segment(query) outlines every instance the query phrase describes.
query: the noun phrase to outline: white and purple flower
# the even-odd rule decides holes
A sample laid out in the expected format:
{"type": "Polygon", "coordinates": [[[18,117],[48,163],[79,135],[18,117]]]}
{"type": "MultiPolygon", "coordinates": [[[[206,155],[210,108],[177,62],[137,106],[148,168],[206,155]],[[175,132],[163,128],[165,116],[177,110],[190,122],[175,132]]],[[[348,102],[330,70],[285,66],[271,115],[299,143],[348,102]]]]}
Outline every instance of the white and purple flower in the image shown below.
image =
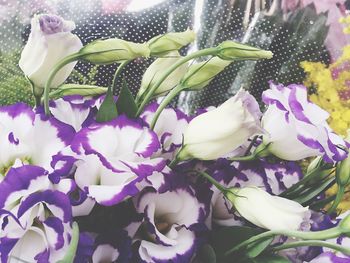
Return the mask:
{"type": "Polygon", "coordinates": [[[2,263],[14,260],[20,260],[28,262],[56,262],[64,257],[71,238],[72,232],[71,224],[72,220],[72,213],[70,203],[66,193],[57,190],[50,183],[48,179],[48,173],[42,167],[26,165],[18,168],[11,168],[4,179],[0,184],[0,190],[2,194],[0,198],[0,223],[1,227],[0,236],[0,255],[2,263]]]}
{"type": "Polygon", "coordinates": [[[190,262],[200,242],[198,232],[206,230],[205,221],[208,214],[207,204],[201,202],[196,191],[189,187],[180,187],[173,190],[161,193],[157,193],[153,188],[145,189],[135,200],[136,209],[139,213],[143,213],[143,221],[138,228],[145,230],[136,232],[134,239],[140,241],[138,252],[142,260],[146,262],[190,262]],[[171,205],[168,204],[171,199],[171,205]]]}
{"type": "Polygon", "coordinates": [[[40,166],[51,172],[53,171],[51,164],[53,157],[59,153],[64,148],[69,145],[75,134],[74,130],[69,126],[51,117],[47,117],[42,114],[35,114],[31,108],[25,104],[21,103],[8,106],[4,106],[0,108],[0,159],[0,175],[4,176],[9,168],[16,162],[16,165],[25,164],[32,164],[40,166]]]}
{"type": "MultiPolygon", "coordinates": [[[[70,32],[75,29],[75,23],[72,21],[68,21],[58,16],[54,15],[41,14],[33,16],[31,23],[31,32],[27,43],[23,49],[19,63],[20,67],[24,73],[39,90],[35,92],[42,91],[50,72],[54,67],[56,63],[65,57],[80,50],[82,46],[82,43],[78,37],[70,32]]],[[[76,62],[72,62],[61,69],[55,77],[52,84],[56,87],[63,83],[68,77],[75,66],[76,62]]]]}
{"type": "MultiPolygon", "coordinates": [[[[218,159],[214,165],[208,166],[207,171],[210,174],[219,182],[226,187],[243,187],[256,186],[268,192],[268,193],[278,195],[297,182],[302,178],[302,172],[300,168],[296,163],[290,162],[271,164],[263,160],[256,160],[252,162],[231,162],[225,159],[218,159]]],[[[232,210],[232,205],[216,187],[211,186],[212,195],[211,204],[212,220],[215,224],[227,226],[241,225],[245,222],[241,217],[232,210]]]]}
{"type": "Polygon", "coordinates": [[[240,90],[235,96],[226,101],[218,107],[205,113],[199,115],[191,120],[184,134],[184,139],[183,146],[178,155],[179,160],[195,158],[203,160],[214,160],[228,155],[245,143],[252,136],[261,132],[260,121],[261,113],[257,102],[254,97],[244,90],[240,90]]]}
{"type": "MultiPolygon", "coordinates": [[[[159,155],[165,158],[169,159],[173,158],[177,149],[181,147],[183,139],[183,134],[191,118],[181,111],[176,109],[169,108],[165,108],[160,115],[154,128],[154,132],[157,134],[160,141],[162,147],[159,155]]],[[[153,103],[148,106],[142,114],[141,117],[149,126],[157,109],[160,104],[153,103]]]]}
{"type": "Polygon", "coordinates": [[[66,96],[62,98],[56,100],[50,101],[50,111],[54,117],[60,121],[73,127],[76,132],[77,132],[82,128],[87,126],[92,123],[95,112],[94,107],[97,100],[88,98],[78,95],[72,95],[70,96],[66,96]]]}
{"type": "Polygon", "coordinates": [[[76,136],[72,144],[71,148],[73,152],[71,156],[77,159],[75,164],[76,168],[74,177],[77,185],[100,204],[108,206],[116,204],[127,198],[135,195],[141,190],[138,186],[148,177],[155,173],[160,172],[165,168],[165,160],[161,158],[151,158],[154,153],[159,150],[160,144],[155,133],[135,122],[128,119],[123,115],[110,122],[101,124],[96,123],[82,129],[76,136]]]}
{"type": "Polygon", "coordinates": [[[271,82],[269,90],[264,91],[262,99],[268,107],[262,118],[262,126],[267,133],[264,137],[263,143],[269,145],[267,150],[281,159],[290,160],[300,160],[307,157],[316,156],[323,156],[324,160],[328,162],[333,162],[343,160],[348,155],[344,149],[345,145],[344,140],[333,132],[327,124],[328,113],[308,100],[306,87],[294,84],[285,87],[282,85],[276,85],[271,82]]]}

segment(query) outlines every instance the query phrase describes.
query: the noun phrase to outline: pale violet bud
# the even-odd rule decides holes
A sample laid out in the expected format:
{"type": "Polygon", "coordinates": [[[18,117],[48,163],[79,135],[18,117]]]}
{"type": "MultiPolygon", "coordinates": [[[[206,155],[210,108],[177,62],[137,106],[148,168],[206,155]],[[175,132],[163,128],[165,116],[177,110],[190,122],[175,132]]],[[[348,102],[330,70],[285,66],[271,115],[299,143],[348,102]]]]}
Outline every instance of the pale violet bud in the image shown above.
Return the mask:
{"type": "Polygon", "coordinates": [[[195,39],[195,33],[191,30],[187,29],[189,30],[187,30],[183,32],[174,32],[168,33],[154,37],[147,42],[149,47],[151,51],[151,55],[154,56],[161,56],[165,55],[169,52],[176,50],[178,50],[194,41],[195,39]]]}
{"type": "Polygon", "coordinates": [[[310,221],[311,214],[308,208],[303,206],[296,202],[282,197],[271,195],[265,191],[257,187],[253,187],[236,188],[232,188],[225,194],[227,199],[231,202],[239,214],[244,218],[255,225],[265,229],[274,230],[299,230],[306,226],[310,221]]]}
{"type": "Polygon", "coordinates": [[[111,39],[101,40],[97,40],[90,43],[85,46],[80,50],[81,58],[92,63],[97,64],[108,64],[130,60],[132,60],[141,57],[148,57],[150,53],[147,43],[136,43],[115,38],[111,39]]]}
{"type": "MultiPolygon", "coordinates": [[[[76,27],[73,21],[68,21],[58,16],[45,14],[40,15],[35,15],[31,21],[31,32],[28,41],[23,50],[19,62],[19,66],[27,77],[30,79],[34,86],[42,88],[44,87],[50,72],[54,67],[56,63],[65,57],[79,51],[82,46],[80,39],[76,35],[70,32],[76,27]]],[[[75,66],[76,62],[72,62],[58,71],[52,83],[56,87],[63,83],[68,77],[75,66]]]]}
{"type": "Polygon", "coordinates": [[[261,114],[257,101],[247,91],[241,90],[234,96],[215,109],[209,111],[194,118],[189,124],[184,134],[184,145],[177,157],[181,160],[195,158],[205,160],[213,160],[224,156],[233,151],[246,142],[252,136],[261,131],[259,118],[261,114]]]}
{"type": "Polygon", "coordinates": [[[233,41],[223,41],[218,47],[218,52],[217,56],[225,60],[239,60],[241,59],[246,60],[250,59],[253,60],[260,59],[264,58],[269,59],[273,57],[273,53],[270,51],[263,50],[243,44],[238,43],[233,41]]]}
{"type": "Polygon", "coordinates": [[[208,85],[213,78],[218,74],[224,70],[231,62],[227,60],[223,60],[217,57],[213,57],[209,59],[209,60],[195,64],[191,65],[188,69],[186,74],[181,81],[181,85],[187,88],[185,89],[197,90],[201,89],[208,85]]]}
{"type": "MultiPolygon", "coordinates": [[[[148,67],[143,76],[139,93],[141,95],[148,89],[154,85],[164,73],[164,70],[170,67],[182,58],[183,58],[177,51],[173,51],[169,53],[168,52],[167,57],[162,58],[158,58],[148,67]]],[[[153,94],[156,95],[164,93],[170,90],[175,87],[179,83],[181,79],[185,74],[188,67],[188,63],[185,63],[175,69],[162,83],[153,94]]]]}

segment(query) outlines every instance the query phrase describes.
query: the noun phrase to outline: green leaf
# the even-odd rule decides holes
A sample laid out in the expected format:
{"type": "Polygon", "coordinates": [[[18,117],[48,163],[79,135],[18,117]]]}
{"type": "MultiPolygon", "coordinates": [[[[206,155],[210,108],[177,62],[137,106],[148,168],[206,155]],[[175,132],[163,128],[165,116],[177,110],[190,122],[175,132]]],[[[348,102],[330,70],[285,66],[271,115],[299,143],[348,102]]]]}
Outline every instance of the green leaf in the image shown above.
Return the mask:
{"type": "Polygon", "coordinates": [[[66,254],[63,259],[57,262],[58,263],[73,263],[75,257],[78,244],[79,240],[79,227],[77,223],[75,222],[73,222],[72,231],[73,232],[72,235],[71,243],[70,243],[68,248],[66,254]]]}
{"type": "Polygon", "coordinates": [[[261,230],[244,226],[233,226],[231,227],[222,227],[218,229],[211,232],[211,244],[215,251],[217,257],[217,261],[221,263],[226,262],[231,262],[233,257],[235,257],[234,253],[226,258],[224,254],[230,249],[248,239],[251,237],[256,235],[262,232],[261,230]]]}
{"type": "Polygon", "coordinates": [[[322,181],[322,182],[320,185],[314,186],[309,189],[303,193],[302,193],[297,197],[292,199],[295,201],[301,203],[299,204],[304,204],[308,202],[319,195],[320,194],[335,183],[335,179],[334,177],[330,178],[330,179],[322,181]]]}
{"type": "Polygon", "coordinates": [[[99,109],[96,116],[96,121],[99,122],[106,122],[110,121],[114,119],[118,116],[118,113],[117,108],[115,103],[113,94],[111,90],[112,89],[108,89],[106,96],[99,109]]]}
{"type": "Polygon", "coordinates": [[[56,99],[64,96],[71,95],[72,95],[93,96],[105,94],[106,93],[108,89],[107,87],[102,87],[93,85],[89,85],[69,84],[63,84],[56,89],[52,92],[50,94],[50,99],[56,99]]]}
{"type": "Polygon", "coordinates": [[[217,263],[216,256],[215,252],[212,246],[208,244],[204,244],[206,245],[201,246],[198,252],[197,260],[202,263],[217,263]]]}
{"type": "Polygon", "coordinates": [[[134,118],[136,115],[137,110],[137,106],[133,96],[126,83],[125,79],[123,79],[123,84],[118,97],[117,103],[117,107],[118,111],[121,115],[122,113],[126,114],[129,118],[134,118]]]}
{"type": "Polygon", "coordinates": [[[252,258],[254,258],[258,256],[270,245],[274,238],[275,237],[268,237],[270,238],[263,239],[248,245],[245,254],[246,252],[247,257],[252,258]]]}

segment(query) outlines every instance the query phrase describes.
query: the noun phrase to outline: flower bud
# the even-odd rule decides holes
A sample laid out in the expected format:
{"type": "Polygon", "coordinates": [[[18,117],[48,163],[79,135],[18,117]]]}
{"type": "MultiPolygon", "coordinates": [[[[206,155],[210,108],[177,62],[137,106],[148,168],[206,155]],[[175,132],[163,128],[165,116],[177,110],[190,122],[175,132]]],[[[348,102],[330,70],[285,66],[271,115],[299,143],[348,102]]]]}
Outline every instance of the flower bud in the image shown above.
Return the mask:
{"type": "Polygon", "coordinates": [[[195,37],[195,33],[191,30],[187,29],[189,30],[187,30],[183,32],[173,32],[161,35],[154,37],[147,42],[149,47],[151,51],[151,55],[154,56],[162,56],[173,50],[178,50],[184,46],[185,46],[194,41],[195,37]]]}
{"type": "Polygon", "coordinates": [[[246,142],[250,137],[260,131],[260,123],[259,119],[261,115],[258,103],[247,91],[240,90],[235,96],[225,102],[217,108],[200,115],[193,119],[189,124],[184,134],[184,145],[178,157],[183,160],[190,158],[195,158],[205,160],[213,160],[230,153],[246,142]]]}
{"type": "Polygon", "coordinates": [[[186,74],[181,81],[181,83],[186,89],[197,90],[201,89],[210,83],[210,82],[214,77],[225,69],[231,62],[226,60],[223,60],[217,57],[214,57],[206,61],[191,65],[188,70],[186,74]]]}
{"type": "Polygon", "coordinates": [[[337,163],[336,170],[336,176],[337,184],[340,186],[347,186],[350,182],[350,155],[348,155],[347,158],[342,161],[337,163]]]}
{"type": "Polygon", "coordinates": [[[93,41],[82,48],[79,53],[82,55],[81,58],[92,63],[97,64],[109,64],[117,62],[122,62],[128,60],[132,60],[139,57],[149,57],[150,51],[146,43],[135,43],[127,41],[121,39],[111,38],[113,39],[99,40],[93,41]]]}
{"type": "MultiPolygon", "coordinates": [[[[31,32],[29,36],[28,41],[23,50],[19,62],[19,66],[35,87],[43,88],[44,87],[50,72],[54,67],[56,63],[65,57],[79,51],[82,46],[80,39],[75,35],[70,32],[75,28],[74,22],[65,20],[59,16],[43,14],[44,15],[35,15],[31,21],[31,32]]],[[[52,85],[56,87],[63,83],[68,78],[76,63],[74,62],[65,66],[58,72],[53,80],[52,85]]]]}
{"type": "MultiPolygon", "coordinates": [[[[170,57],[158,58],[148,67],[143,76],[139,93],[141,95],[149,88],[153,86],[159,79],[163,74],[165,69],[169,68],[171,66],[183,57],[177,51],[173,51],[167,55],[170,57]]],[[[184,63],[173,71],[162,83],[158,88],[152,95],[156,95],[164,93],[170,90],[176,86],[187,71],[188,64],[184,63]]]]}
{"type": "Polygon", "coordinates": [[[339,229],[340,227],[341,232],[349,237],[350,237],[350,214],[349,214],[343,218],[340,222],[339,225],[339,229]]]}
{"type": "Polygon", "coordinates": [[[273,196],[258,187],[247,187],[243,188],[230,188],[225,194],[226,198],[231,202],[240,215],[250,222],[262,228],[272,230],[297,230],[301,228],[304,223],[309,221],[311,215],[307,207],[305,207],[294,201],[277,196],[273,196]]]}
{"type": "Polygon", "coordinates": [[[264,58],[269,59],[273,57],[273,53],[271,51],[261,50],[261,49],[242,44],[232,41],[223,41],[218,47],[218,57],[219,57],[225,60],[238,60],[241,58],[245,60],[251,59],[252,60],[260,59],[264,58]]]}

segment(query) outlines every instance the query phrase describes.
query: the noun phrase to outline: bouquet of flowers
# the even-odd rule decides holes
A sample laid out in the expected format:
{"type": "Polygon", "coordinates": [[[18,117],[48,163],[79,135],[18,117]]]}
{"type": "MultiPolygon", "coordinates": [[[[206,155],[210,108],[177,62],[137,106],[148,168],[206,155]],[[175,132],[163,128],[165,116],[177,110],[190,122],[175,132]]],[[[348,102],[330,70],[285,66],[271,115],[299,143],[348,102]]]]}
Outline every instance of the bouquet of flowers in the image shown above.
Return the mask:
{"type": "Polygon", "coordinates": [[[19,64],[32,88],[36,106],[32,108],[22,102],[0,107],[0,262],[279,262],[350,262],[350,213],[337,210],[350,182],[350,142],[333,132],[327,123],[328,113],[308,100],[308,92],[304,86],[296,84],[284,85],[270,81],[270,88],[261,94],[264,106],[260,107],[255,98],[243,89],[219,106],[200,109],[193,116],[167,105],[181,92],[202,90],[221,72],[233,62],[245,60],[271,59],[272,52],[228,40],[214,46],[181,56],[179,50],[195,40],[195,34],[190,30],[156,36],[144,43],[136,43],[115,38],[95,40],[83,46],[79,38],[71,32],[75,24],[56,15],[36,15],[32,20],[30,37],[22,52],[19,64]],[[78,60],[94,64],[119,64],[109,88],[86,84],[64,84],[78,60]],[[123,70],[128,63],[139,59],[150,59],[154,60],[144,73],[136,97],[130,92],[129,84],[123,78],[123,70]],[[326,196],[325,191],[335,185],[339,188],[335,196],[326,196]],[[121,85],[119,94],[112,94],[116,85],[121,85]]]}

